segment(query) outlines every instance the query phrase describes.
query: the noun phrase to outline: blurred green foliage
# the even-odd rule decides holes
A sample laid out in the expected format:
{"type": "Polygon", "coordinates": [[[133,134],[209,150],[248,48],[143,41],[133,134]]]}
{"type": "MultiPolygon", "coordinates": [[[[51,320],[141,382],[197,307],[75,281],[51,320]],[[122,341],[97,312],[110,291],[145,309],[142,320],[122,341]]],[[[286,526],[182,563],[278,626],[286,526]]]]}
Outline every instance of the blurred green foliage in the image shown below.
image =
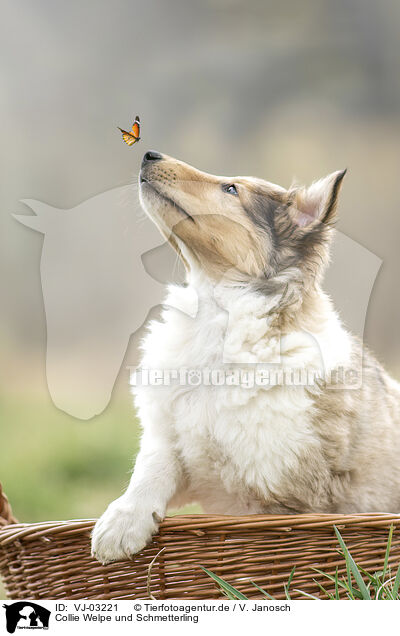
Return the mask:
{"type": "MultiPolygon", "coordinates": [[[[14,513],[21,522],[30,522],[55,519],[86,518],[98,517],[112,499],[120,495],[128,484],[133,463],[139,448],[140,428],[131,400],[127,395],[114,396],[109,406],[103,413],[89,421],[78,420],[56,409],[49,400],[31,396],[9,395],[0,395],[1,446],[0,479],[12,505],[14,513]]],[[[197,506],[187,506],[184,512],[200,510],[197,506]]]]}
{"type": "MultiPolygon", "coordinates": [[[[28,394],[24,395],[7,393],[0,396],[1,445],[0,450],[0,479],[12,505],[15,516],[22,522],[31,522],[48,520],[98,517],[112,500],[121,494],[128,483],[134,460],[139,448],[140,428],[129,395],[114,395],[107,409],[100,415],[89,421],[80,421],[56,409],[49,399],[28,394]]],[[[199,512],[199,506],[191,505],[178,512],[199,512]]],[[[0,598],[6,597],[0,582],[0,598]]]]}
{"type": "Polygon", "coordinates": [[[51,519],[86,518],[98,516],[110,500],[120,494],[128,482],[133,459],[137,453],[139,442],[139,426],[129,397],[116,397],[102,414],[89,421],[80,421],[56,409],[49,400],[29,395],[25,396],[8,394],[0,397],[0,420],[2,424],[2,442],[0,479],[12,504],[15,515],[23,522],[51,519]]]}

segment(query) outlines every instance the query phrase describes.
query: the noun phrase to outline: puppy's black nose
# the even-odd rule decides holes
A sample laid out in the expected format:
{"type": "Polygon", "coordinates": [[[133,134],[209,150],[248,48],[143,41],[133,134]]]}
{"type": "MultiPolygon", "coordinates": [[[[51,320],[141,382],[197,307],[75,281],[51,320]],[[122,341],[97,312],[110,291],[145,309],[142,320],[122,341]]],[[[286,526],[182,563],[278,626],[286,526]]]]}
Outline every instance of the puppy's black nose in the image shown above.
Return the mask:
{"type": "Polygon", "coordinates": [[[151,150],[147,152],[146,152],[143,158],[142,164],[143,163],[144,164],[153,161],[162,160],[162,156],[159,152],[151,150]]]}

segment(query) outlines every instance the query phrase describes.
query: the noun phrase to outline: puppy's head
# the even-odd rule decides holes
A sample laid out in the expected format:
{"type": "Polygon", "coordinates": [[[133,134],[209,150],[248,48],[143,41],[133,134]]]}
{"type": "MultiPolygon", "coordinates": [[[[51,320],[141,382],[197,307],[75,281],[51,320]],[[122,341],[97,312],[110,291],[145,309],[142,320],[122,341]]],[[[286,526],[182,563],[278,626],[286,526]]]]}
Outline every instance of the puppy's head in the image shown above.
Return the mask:
{"type": "Polygon", "coordinates": [[[219,177],[202,172],[180,161],[150,150],[144,156],[139,178],[141,203],[147,213],[181,256],[188,268],[199,268],[214,280],[228,279],[237,282],[271,281],[277,275],[294,268],[312,281],[319,279],[327,260],[332,225],[334,221],[338,194],[345,171],[338,171],[306,188],[292,188],[288,190],[263,180],[249,177],[219,177]]]}

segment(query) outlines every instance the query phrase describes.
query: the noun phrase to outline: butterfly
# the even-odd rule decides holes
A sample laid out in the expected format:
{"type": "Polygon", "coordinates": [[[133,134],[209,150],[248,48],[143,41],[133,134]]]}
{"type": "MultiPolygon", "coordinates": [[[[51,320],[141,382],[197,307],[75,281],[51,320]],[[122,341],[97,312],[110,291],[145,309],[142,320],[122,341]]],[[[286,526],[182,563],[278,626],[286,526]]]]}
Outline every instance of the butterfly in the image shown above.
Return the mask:
{"type": "Polygon", "coordinates": [[[130,132],[126,131],[119,127],[118,127],[122,134],[122,137],[125,143],[129,146],[133,145],[134,143],[139,141],[140,137],[140,119],[138,115],[137,115],[133,124],[130,132]]]}

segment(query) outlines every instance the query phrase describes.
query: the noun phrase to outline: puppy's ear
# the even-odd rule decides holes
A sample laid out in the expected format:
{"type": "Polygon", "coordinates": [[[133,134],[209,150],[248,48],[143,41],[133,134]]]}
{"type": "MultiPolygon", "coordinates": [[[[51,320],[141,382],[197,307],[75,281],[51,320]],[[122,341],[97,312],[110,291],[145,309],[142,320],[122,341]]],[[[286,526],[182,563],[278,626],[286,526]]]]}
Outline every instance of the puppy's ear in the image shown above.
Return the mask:
{"type": "Polygon", "coordinates": [[[291,191],[291,213],[296,224],[300,227],[305,228],[315,223],[316,221],[328,224],[334,222],[338,197],[341,187],[342,182],[347,170],[341,170],[333,173],[315,182],[307,188],[297,188],[291,191]]]}

